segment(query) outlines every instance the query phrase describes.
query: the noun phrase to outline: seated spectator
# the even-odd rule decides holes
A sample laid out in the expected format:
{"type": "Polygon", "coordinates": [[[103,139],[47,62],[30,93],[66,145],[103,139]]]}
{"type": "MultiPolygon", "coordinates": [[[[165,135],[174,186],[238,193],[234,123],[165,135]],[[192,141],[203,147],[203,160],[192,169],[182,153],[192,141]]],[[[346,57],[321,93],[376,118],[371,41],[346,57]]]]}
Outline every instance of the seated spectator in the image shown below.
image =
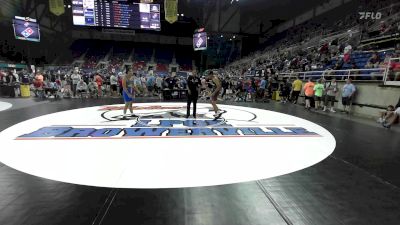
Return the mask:
{"type": "Polygon", "coordinates": [[[336,70],[341,70],[343,66],[344,61],[343,60],[339,60],[339,62],[338,60],[333,69],[336,70]]]}
{"type": "Polygon", "coordinates": [[[76,91],[77,89],[77,92],[81,98],[83,98],[83,94],[86,94],[88,90],[88,87],[86,83],[81,79],[77,84],[76,91]]]}
{"type": "Polygon", "coordinates": [[[38,97],[43,98],[44,96],[43,86],[44,86],[43,80],[38,79],[38,77],[35,77],[35,80],[33,82],[33,91],[35,95],[35,97],[38,97]]]}
{"type": "Polygon", "coordinates": [[[98,93],[99,95],[98,90],[98,86],[95,80],[91,80],[88,86],[89,93],[91,98],[95,96],[97,97],[99,96],[98,93]]]}
{"type": "Polygon", "coordinates": [[[385,111],[381,111],[380,114],[380,116],[377,121],[378,123],[382,123],[386,122],[388,117],[390,117],[392,113],[393,113],[395,109],[393,105],[389,105],[385,111]]]}
{"type": "Polygon", "coordinates": [[[385,112],[385,117],[383,119],[382,123],[383,127],[388,128],[388,129],[392,127],[391,126],[399,122],[400,110],[400,106],[395,109],[394,108],[393,106],[389,106],[387,112],[385,112]],[[389,111],[389,109],[393,109],[393,111],[389,111]]]}
{"type": "Polygon", "coordinates": [[[71,86],[66,80],[62,80],[64,81],[61,81],[61,94],[63,97],[64,98],[71,98],[73,94],[71,86]]]}
{"type": "Polygon", "coordinates": [[[377,53],[373,53],[371,57],[369,59],[365,67],[366,68],[378,68],[381,61],[377,53]]]}
{"type": "Polygon", "coordinates": [[[44,85],[43,85],[45,92],[45,97],[48,98],[55,98],[57,93],[57,88],[55,82],[51,82],[50,80],[46,80],[45,82],[44,80],[44,85]]]}
{"type": "Polygon", "coordinates": [[[41,73],[37,73],[35,77],[35,79],[36,79],[42,82],[44,81],[44,78],[42,74],[41,73]]]}

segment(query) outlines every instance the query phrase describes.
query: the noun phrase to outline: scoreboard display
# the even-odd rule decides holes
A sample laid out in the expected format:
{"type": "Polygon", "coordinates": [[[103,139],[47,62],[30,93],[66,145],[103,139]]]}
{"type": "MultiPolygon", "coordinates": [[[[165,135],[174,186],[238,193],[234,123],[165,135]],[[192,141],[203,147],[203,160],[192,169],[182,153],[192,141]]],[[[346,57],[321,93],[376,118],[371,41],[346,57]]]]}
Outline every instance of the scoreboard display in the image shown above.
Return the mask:
{"type": "Polygon", "coordinates": [[[207,34],[208,33],[204,32],[204,29],[200,29],[194,34],[193,39],[193,46],[195,51],[204,50],[208,49],[207,48],[207,43],[208,39],[207,34]]]}
{"type": "Polygon", "coordinates": [[[29,41],[40,42],[40,32],[39,25],[35,19],[32,19],[27,17],[23,17],[15,16],[15,19],[13,19],[13,25],[15,38],[21,40],[25,40],[29,41]]]}
{"type": "Polygon", "coordinates": [[[103,0],[73,0],[72,3],[73,21],[74,25],[87,26],[94,26],[116,28],[126,28],[135,29],[154,30],[158,31],[161,30],[160,15],[160,5],[158,4],[136,3],[130,0],[121,1],[103,0]]]}

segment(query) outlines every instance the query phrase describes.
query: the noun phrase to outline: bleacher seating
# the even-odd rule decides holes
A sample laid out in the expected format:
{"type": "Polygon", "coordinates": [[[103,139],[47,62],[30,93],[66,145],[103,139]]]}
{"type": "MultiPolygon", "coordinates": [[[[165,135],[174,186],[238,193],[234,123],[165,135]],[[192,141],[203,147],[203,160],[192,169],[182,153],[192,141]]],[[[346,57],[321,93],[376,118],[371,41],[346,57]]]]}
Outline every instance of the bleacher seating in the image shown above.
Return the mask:
{"type": "Polygon", "coordinates": [[[157,66],[156,71],[158,71],[163,72],[168,71],[168,66],[166,64],[158,63],[157,66]]]}
{"type": "Polygon", "coordinates": [[[139,47],[135,47],[134,60],[137,61],[149,62],[151,60],[152,54],[153,49],[149,47],[143,47],[137,46],[139,47]]]}
{"type": "Polygon", "coordinates": [[[113,44],[113,57],[115,57],[119,58],[123,60],[127,60],[129,58],[129,54],[131,53],[133,48],[132,44],[128,42],[129,43],[121,42],[117,42],[113,44]]]}
{"type": "Polygon", "coordinates": [[[156,48],[155,57],[158,63],[165,64],[170,64],[172,62],[173,56],[173,50],[168,48],[156,48]]]}
{"type": "MultiPolygon", "coordinates": [[[[372,55],[374,53],[372,52],[353,52],[351,55],[351,62],[353,62],[355,63],[357,68],[362,69],[367,65],[368,61],[372,55]]],[[[378,52],[378,56],[382,62],[385,59],[386,55],[391,54],[394,52],[392,51],[386,51],[382,52],[378,52]]],[[[325,66],[324,69],[330,68],[334,67],[337,62],[337,60],[333,60],[325,66]]],[[[344,63],[341,69],[352,69],[352,65],[353,64],[349,63],[348,64],[344,63]]]]}
{"type": "Polygon", "coordinates": [[[137,70],[145,68],[146,64],[146,62],[142,61],[138,61],[134,63],[133,66],[134,70],[137,70]]]}

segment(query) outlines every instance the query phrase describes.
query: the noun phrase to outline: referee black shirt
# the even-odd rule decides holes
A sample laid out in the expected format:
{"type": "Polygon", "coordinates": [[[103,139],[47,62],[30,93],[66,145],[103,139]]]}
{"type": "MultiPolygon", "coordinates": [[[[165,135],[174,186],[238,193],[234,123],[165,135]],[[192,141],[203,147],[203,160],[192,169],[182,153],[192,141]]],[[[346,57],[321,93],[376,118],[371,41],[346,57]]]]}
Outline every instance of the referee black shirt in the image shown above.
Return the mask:
{"type": "Polygon", "coordinates": [[[190,75],[187,80],[187,84],[189,89],[191,93],[191,95],[196,96],[198,96],[199,92],[198,94],[198,89],[201,85],[201,81],[199,77],[196,77],[192,75],[190,75]]]}

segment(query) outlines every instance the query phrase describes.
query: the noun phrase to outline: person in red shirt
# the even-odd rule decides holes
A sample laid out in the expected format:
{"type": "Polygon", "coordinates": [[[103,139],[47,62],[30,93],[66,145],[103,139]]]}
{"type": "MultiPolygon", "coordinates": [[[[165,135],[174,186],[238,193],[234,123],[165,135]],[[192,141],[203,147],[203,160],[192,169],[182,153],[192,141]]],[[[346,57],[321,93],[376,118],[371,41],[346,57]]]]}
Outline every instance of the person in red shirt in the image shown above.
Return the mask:
{"type": "Polygon", "coordinates": [[[37,76],[36,75],[34,82],[33,80],[34,92],[35,96],[38,97],[43,98],[43,88],[44,84],[43,80],[42,80],[37,76]]]}
{"type": "Polygon", "coordinates": [[[103,80],[101,76],[97,73],[94,78],[94,81],[97,83],[98,87],[98,95],[101,96],[102,96],[102,88],[103,80]]]}

